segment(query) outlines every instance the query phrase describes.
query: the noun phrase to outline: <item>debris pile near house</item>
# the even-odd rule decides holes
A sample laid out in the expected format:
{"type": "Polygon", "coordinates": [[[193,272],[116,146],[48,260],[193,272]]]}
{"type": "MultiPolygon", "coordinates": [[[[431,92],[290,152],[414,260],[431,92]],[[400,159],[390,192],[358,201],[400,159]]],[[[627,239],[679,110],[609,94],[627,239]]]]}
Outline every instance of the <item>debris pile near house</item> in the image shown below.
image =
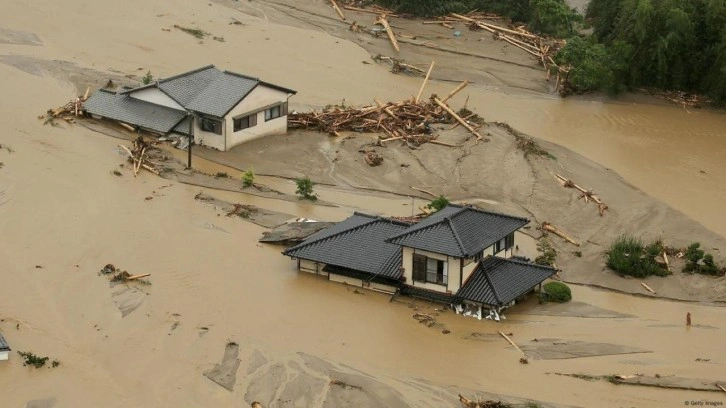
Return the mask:
{"type": "MultiPolygon", "coordinates": [[[[453,96],[464,88],[469,82],[463,82],[444,98],[440,99],[434,94],[426,101],[413,98],[394,103],[389,102],[385,104],[377,100],[375,105],[358,108],[342,106],[329,106],[320,111],[316,111],[301,113],[294,112],[288,115],[288,126],[292,129],[304,129],[324,132],[336,136],[340,136],[340,131],[350,131],[368,133],[384,133],[388,138],[379,138],[378,144],[396,140],[401,140],[411,147],[416,147],[424,143],[431,143],[454,147],[452,144],[436,140],[432,124],[445,124],[458,123],[469,131],[478,141],[489,140],[477,132],[483,124],[471,124],[450,108],[446,103],[453,96]]],[[[427,84],[425,79],[421,89],[427,84]]]]}
{"type": "Polygon", "coordinates": [[[165,155],[160,153],[160,150],[144,140],[140,135],[133,143],[130,149],[126,146],[120,144],[119,147],[126,151],[129,156],[128,160],[133,166],[134,176],[136,176],[141,167],[157,175],[161,174],[161,165],[158,163],[150,161],[152,160],[165,161],[169,158],[165,155]]]}
{"type": "MultiPolygon", "coordinates": [[[[110,279],[112,283],[113,282],[126,282],[138,280],[147,277],[151,275],[150,273],[135,275],[130,275],[127,271],[116,268],[113,264],[108,264],[99,271],[99,275],[111,275],[110,279]]],[[[143,280],[138,282],[144,282],[143,280]]]]}
{"type": "Polygon", "coordinates": [[[80,95],[66,104],[56,108],[50,109],[44,114],[38,116],[38,119],[44,119],[44,125],[49,124],[56,126],[54,119],[62,119],[69,123],[75,122],[75,118],[83,115],[83,103],[89,98],[90,88],[89,86],[86,90],[84,95],[80,95]]]}

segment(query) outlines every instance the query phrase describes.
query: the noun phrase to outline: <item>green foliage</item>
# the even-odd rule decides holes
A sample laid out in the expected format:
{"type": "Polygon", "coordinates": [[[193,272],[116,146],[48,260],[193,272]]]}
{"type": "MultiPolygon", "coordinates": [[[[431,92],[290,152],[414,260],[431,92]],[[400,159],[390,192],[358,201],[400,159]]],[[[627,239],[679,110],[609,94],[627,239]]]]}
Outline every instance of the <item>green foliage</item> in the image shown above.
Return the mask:
{"type": "Polygon", "coordinates": [[[445,196],[441,195],[431,201],[426,207],[429,209],[431,209],[435,211],[433,212],[437,212],[444,208],[451,203],[450,202],[445,196]]]}
{"type": "Polygon", "coordinates": [[[665,267],[657,263],[655,258],[662,253],[664,248],[661,240],[659,240],[645,246],[641,239],[628,235],[622,235],[615,240],[606,252],[606,261],[607,267],[621,274],[642,278],[652,275],[661,276],[666,276],[670,274],[665,267]]]}
{"type": "Polygon", "coordinates": [[[544,265],[554,267],[557,254],[556,250],[552,246],[549,240],[543,237],[537,244],[537,250],[542,254],[535,258],[535,263],[540,265],[544,265]]]}
{"type": "Polygon", "coordinates": [[[529,0],[530,10],[529,28],[534,31],[552,35],[559,37],[565,37],[571,35],[573,30],[572,21],[573,12],[563,0],[529,0]]]}
{"type": "Polygon", "coordinates": [[[723,275],[726,268],[721,269],[716,265],[712,255],[710,254],[706,254],[700,247],[700,243],[696,242],[689,245],[684,255],[686,263],[683,269],[684,272],[695,273],[710,275],[723,275]]]}
{"type": "Polygon", "coordinates": [[[154,78],[150,71],[147,71],[146,75],[142,77],[142,83],[145,85],[152,83],[154,78]]]}
{"type": "Polygon", "coordinates": [[[242,178],[242,182],[244,187],[248,187],[253,186],[255,177],[254,171],[252,169],[248,169],[243,173],[242,178]]]}
{"type": "Polygon", "coordinates": [[[546,294],[547,301],[555,302],[560,303],[566,303],[572,299],[571,291],[569,287],[565,284],[561,282],[557,282],[553,281],[548,283],[543,286],[543,290],[546,294]]]}
{"type": "MultiPolygon", "coordinates": [[[[619,88],[628,87],[655,87],[663,89],[674,89],[707,94],[719,102],[726,102],[726,1],[720,0],[591,0],[586,13],[594,28],[594,37],[598,43],[604,45],[611,58],[619,58],[628,64],[607,65],[603,68],[619,88]]],[[[609,90],[612,88],[597,82],[591,89],[609,90]]],[[[597,75],[592,74],[592,81],[596,82],[597,75]]]]}
{"type": "MultiPolygon", "coordinates": [[[[40,368],[40,367],[44,366],[49,359],[49,357],[40,357],[35,354],[31,352],[25,352],[19,351],[18,353],[24,360],[23,366],[27,366],[30,365],[36,368],[40,368]]],[[[54,367],[58,365],[53,365],[54,367]]]]}
{"type": "Polygon", "coordinates": [[[312,201],[316,201],[318,197],[316,193],[314,193],[314,184],[309,177],[305,177],[300,179],[296,179],[296,183],[297,187],[296,192],[300,197],[302,199],[306,199],[312,201]]]}
{"type": "Polygon", "coordinates": [[[555,61],[562,66],[571,66],[570,71],[566,78],[567,84],[577,93],[599,90],[614,93],[625,90],[619,76],[627,70],[627,60],[631,53],[628,45],[621,43],[614,44],[609,48],[590,39],[586,39],[578,37],[573,37],[568,40],[566,44],[555,57],[555,61]]]}
{"type": "Polygon", "coordinates": [[[391,8],[397,12],[426,17],[441,16],[450,13],[465,13],[475,10],[484,11],[501,15],[518,22],[528,22],[530,13],[530,4],[529,0],[424,0],[377,0],[376,2],[384,6],[391,8]]]}

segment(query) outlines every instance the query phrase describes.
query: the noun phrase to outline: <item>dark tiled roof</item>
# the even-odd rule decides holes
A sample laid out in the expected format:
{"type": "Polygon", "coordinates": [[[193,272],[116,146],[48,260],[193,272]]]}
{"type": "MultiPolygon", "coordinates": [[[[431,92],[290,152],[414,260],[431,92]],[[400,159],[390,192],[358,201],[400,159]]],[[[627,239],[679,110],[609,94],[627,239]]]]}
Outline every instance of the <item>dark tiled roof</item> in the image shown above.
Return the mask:
{"type": "Polygon", "coordinates": [[[187,116],[173,128],[173,132],[183,135],[189,136],[189,130],[190,118],[187,116]]]}
{"type": "Polygon", "coordinates": [[[88,112],[103,117],[138,126],[165,134],[177,125],[187,114],[186,112],[177,110],[164,106],[132,98],[124,94],[119,94],[103,89],[98,89],[88,100],[84,102],[84,109],[88,112]]]}
{"type": "Polygon", "coordinates": [[[526,218],[516,217],[482,210],[466,206],[450,205],[411,227],[400,234],[389,239],[389,242],[405,246],[461,258],[473,256],[523,226],[530,222],[526,218]]]}
{"type": "Polygon", "coordinates": [[[497,306],[505,305],[526,293],[538,284],[550,277],[556,272],[553,268],[532,263],[490,256],[481,261],[457,293],[457,297],[474,302],[497,306]]]}
{"type": "Polygon", "coordinates": [[[430,300],[441,303],[448,304],[452,304],[459,303],[459,300],[457,296],[453,294],[444,293],[408,285],[406,285],[401,288],[401,294],[406,295],[412,297],[425,299],[430,300]]]}
{"type": "Polygon", "coordinates": [[[287,256],[319,262],[335,266],[383,276],[392,279],[398,279],[401,275],[401,250],[400,246],[386,242],[386,238],[403,231],[409,224],[378,217],[356,213],[356,214],[328,229],[318,232],[301,243],[283,252],[287,256]]]}
{"type": "Polygon", "coordinates": [[[212,64],[204,67],[168,78],[161,79],[154,83],[137,88],[123,91],[126,94],[143,89],[156,86],[186,109],[204,114],[219,117],[223,117],[259,84],[281,91],[294,94],[295,91],[261,81],[257,78],[250,77],[227,71],[221,71],[212,64]]]}
{"type": "Polygon", "coordinates": [[[0,352],[8,351],[12,351],[11,350],[8,344],[0,332],[0,352]]]}

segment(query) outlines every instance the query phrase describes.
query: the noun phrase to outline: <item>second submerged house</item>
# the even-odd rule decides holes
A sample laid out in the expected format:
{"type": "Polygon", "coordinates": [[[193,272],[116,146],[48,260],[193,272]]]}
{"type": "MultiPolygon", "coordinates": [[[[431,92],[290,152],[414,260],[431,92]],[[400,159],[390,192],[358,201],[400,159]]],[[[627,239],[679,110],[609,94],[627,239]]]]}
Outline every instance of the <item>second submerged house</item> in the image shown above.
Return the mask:
{"type": "Polygon", "coordinates": [[[450,304],[468,304],[498,311],[511,305],[555,273],[555,269],[513,258],[514,232],[529,222],[527,219],[482,210],[468,206],[451,205],[415,224],[357,213],[342,222],[311,236],[301,243],[284,251],[285,255],[297,259],[299,270],[326,276],[332,280],[392,293],[398,292],[450,304]]]}
{"type": "Polygon", "coordinates": [[[287,131],[288,100],[296,91],[233,72],[220,70],[210,65],[198,69],[153,82],[147,85],[118,92],[101,89],[94,93],[84,104],[84,109],[93,116],[107,118],[130,125],[136,128],[163,135],[174,133],[186,136],[193,136],[195,143],[225,151],[237,145],[266,135],[281,134],[287,131]]]}

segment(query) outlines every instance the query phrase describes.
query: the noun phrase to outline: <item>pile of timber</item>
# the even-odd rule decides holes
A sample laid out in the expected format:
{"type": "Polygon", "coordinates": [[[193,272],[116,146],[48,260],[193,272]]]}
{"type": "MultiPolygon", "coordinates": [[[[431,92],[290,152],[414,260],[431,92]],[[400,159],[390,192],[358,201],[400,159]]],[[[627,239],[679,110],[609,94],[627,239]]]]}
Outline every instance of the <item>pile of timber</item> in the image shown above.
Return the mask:
{"type": "Polygon", "coordinates": [[[146,142],[140,135],[134,141],[131,148],[123,145],[117,145],[121,148],[129,155],[128,160],[133,166],[134,176],[136,176],[141,168],[143,168],[152,173],[159,175],[161,171],[161,164],[157,163],[151,160],[165,160],[168,158],[164,155],[159,153],[159,149],[155,147],[150,143],[146,142]]]}
{"type": "Polygon", "coordinates": [[[62,119],[70,123],[74,123],[75,118],[83,115],[83,104],[89,97],[90,87],[85,90],[84,95],[80,95],[66,104],[56,108],[50,109],[43,115],[38,116],[38,119],[44,119],[44,125],[48,124],[55,125],[54,119],[62,119]]]}
{"type": "Polygon", "coordinates": [[[486,140],[477,130],[484,124],[471,124],[451,109],[446,102],[469,83],[465,82],[456,87],[443,101],[433,94],[426,102],[419,99],[428,78],[427,75],[417,97],[394,103],[389,102],[385,104],[377,100],[374,105],[359,108],[340,106],[329,106],[320,111],[316,111],[300,113],[295,112],[288,114],[288,127],[292,129],[303,129],[324,132],[334,136],[340,136],[340,131],[351,131],[367,133],[383,133],[388,137],[379,139],[379,144],[395,140],[402,140],[411,147],[416,147],[424,143],[432,143],[455,147],[454,145],[436,140],[436,135],[433,134],[432,124],[450,124],[456,122],[465,128],[475,137],[477,141],[486,140]]]}

